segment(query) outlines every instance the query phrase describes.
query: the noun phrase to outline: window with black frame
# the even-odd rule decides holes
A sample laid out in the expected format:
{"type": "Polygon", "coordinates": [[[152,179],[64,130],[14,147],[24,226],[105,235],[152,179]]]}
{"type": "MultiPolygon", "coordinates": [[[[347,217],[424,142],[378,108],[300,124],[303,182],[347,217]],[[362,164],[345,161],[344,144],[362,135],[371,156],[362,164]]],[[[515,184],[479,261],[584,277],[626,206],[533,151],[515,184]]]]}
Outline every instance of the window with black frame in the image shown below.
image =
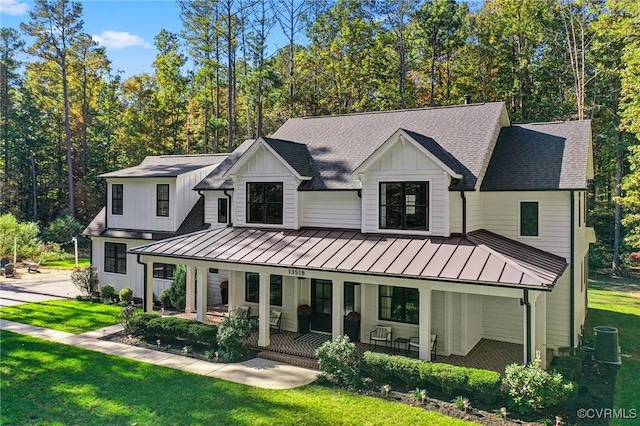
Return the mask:
{"type": "Polygon", "coordinates": [[[520,202],[520,236],[538,236],[539,231],[538,208],[538,202],[520,202]]]}
{"type": "Polygon", "coordinates": [[[154,261],[153,266],[153,277],[159,279],[172,280],[174,277],[176,265],[160,263],[155,263],[154,261]]]}
{"type": "Polygon", "coordinates": [[[413,230],[429,230],[428,216],[429,212],[429,186],[428,182],[381,182],[379,190],[380,197],[379,201],[380,229],[413,230]]]}
{"type": "MultiPolygon", "coordinates": [[[[245,277],[245,300],[248,302],[259,303],[259,273],[246,272],[245,277]]],[[[270,305],[277,306],[282,306],[282,276],[278,275],[270,275],[270,305]]]]}
{"type": "Polygon", "coordinates": [[[247,183],[247,223],[283,224],[283,184],[280,182],[261,182],[259,183],[247,183]]]}
{"type": "Polygon", "coordinates": [[[391,286],[379,286],[379,319],[414,324],[419,324],[419,294],[418,289],[412,288],[397,287],[391,286]]]}
{"type": "Polygon", "coordinates": [[[109,272],[123,274],[127,274],[126,255],[127,248],[126,244],[120,243],[105,242],[104,268],[105,272],[109,272]]]}
{"type": "Polygon", "coordinates": [[[123,215],[123,184],[112,184],[112,195],[111,199],[112,203],[112,215],[123,215]]]}
{"type": "Polygon", "coordinates": [[[161,217],[169,217],[169,184],[157,184],[156,209],[156,216],[161,217]]]}
{"type": "Polygon", "coordinates": [[[218,198],[218,215],[217,213],[218,218],[217,219],[218,223],[227,223],[228,221],[228,199],[224,198],[218,198]]]}

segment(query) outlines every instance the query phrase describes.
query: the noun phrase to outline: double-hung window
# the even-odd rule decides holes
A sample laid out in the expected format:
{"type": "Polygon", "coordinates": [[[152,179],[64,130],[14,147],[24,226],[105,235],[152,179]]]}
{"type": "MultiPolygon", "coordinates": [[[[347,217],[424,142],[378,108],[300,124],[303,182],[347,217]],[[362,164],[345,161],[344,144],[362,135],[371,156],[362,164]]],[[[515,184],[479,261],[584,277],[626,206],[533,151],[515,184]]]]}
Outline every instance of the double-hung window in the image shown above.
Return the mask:
{"type": "Polygon", "coordinates": [[[418,289],[412,288],[397,287],[391,286],[379,286],[379,319],[414,324],[419,324],[419,294],[418,289]]]}
{"type": "MultiPolygon", "coordinates": [[[[259,274],[248,272],[245,275],[245,300],[248,302],[259,303],[259,274]]],[[[278,275],[270,275],[270,305],[277,306],[282,306],[282,276],[278,275]]]]}
{"type": "Polygon", "coordinates": [[[224,198],[218,198],[218,208],[217,219],[218,223],[228,223],[228,199],[224,198]]]}
{"type": "Polygon", "coordinates": [[[112,215],[123,215],[123,184],[112,184],[111,189],[111,211],[112,215]]]}
{"type": "Polygon", "coordinates": [[[247,223],[283,224],[283,186],[282,182],[264,182],[259,183],[247,183],[247,223]]]}
{"type": "Polygon", "coordinates": [[[169,184],[157,184],[156,199],[156,216],[161,217],[169,217],[169,184]]]}
{"type": "Polygon", "coordinates": [[[539,236],[539,223],[538,206],[538,202],[520,202],[520,236],[539,236]]]}
{"type": "Polygon", "coordinates": [[[380,185],[380,199],[379,201],[380,229],[413,230],[429,230],[429,186],[428,182],[382,182],[380,185]]]}
{"type": "Polygon", "coordinates": [[[105,242],[104,268],[105,272],[109,272],[123,274],[127,274],[126,255],[127,248],[126,244],[105,242]]]}

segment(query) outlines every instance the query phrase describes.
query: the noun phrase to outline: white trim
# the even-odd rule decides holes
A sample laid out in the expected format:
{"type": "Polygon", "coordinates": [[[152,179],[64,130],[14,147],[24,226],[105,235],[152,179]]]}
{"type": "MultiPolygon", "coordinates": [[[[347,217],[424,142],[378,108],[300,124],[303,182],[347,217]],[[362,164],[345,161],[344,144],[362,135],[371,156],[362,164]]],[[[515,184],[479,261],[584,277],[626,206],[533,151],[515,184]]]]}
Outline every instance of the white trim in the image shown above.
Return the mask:
{"type": "MultiPolygon", "coordinates": [[[[372,232],[375,233],[389,233],[405,235],[419,235],[424,236],[433,235],[433,225],[432,214],[433,216],[432,199],[433,189],[432,180],[428,178],[424,179],[419,178],[411,179],[411,176],[415,176],[417,172],[412,172],[409,177],[407,175],[408,180],[397,180],[398,176],[394,175],[397,178],[389,180],[384,176],[376,175],[374,179],[377,194],[376,207],[376,226],[372,232]],[[421,183],[426,182],[428,185],[428,230],[407,230],[387,228],[380,228],[380,213],[381,183],[421,183]]],[[[366,213],[364,207],[363,210],[363,217],[366,213]]],[[[449,210],[445,205],[445,211],[449,210]]]]}
{"type": "Polygon", "coordinates": [[[517,229],[515,233],[518,239],[528,240],[529,241],[538,240],[542,240],[541,233],[542,235],[541,228],[542,223],[540,219],[541,214],[540,213],[541,204],[539,200],[535,200],[526,198],[528,199],[518,199],[517,203],[516,213],[517,211],[517,229]],[[536,203],[537,207],[537,235],[533,236],[526,236],[521,234],[521,230],[522,203],[536,203]]]}

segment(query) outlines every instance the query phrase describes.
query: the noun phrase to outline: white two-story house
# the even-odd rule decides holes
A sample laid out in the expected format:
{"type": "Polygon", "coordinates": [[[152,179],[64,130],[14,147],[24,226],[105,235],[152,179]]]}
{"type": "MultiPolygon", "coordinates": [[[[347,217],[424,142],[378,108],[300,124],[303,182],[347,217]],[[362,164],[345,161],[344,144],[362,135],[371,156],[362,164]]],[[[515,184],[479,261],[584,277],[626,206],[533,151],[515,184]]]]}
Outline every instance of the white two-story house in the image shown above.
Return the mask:
{"type": "MultiPolygon", "coordinates": [[[[224,153],[215,155],[147,156],[140,165],[98,176],[105,180],[107,191],[107,206],[103,208],[84,231],[83,235],[91,238],[91,262],[97,273],[101,285],[113,285],[116,289],[131,288],[136,296],[141,297],[144,292],[144,265],[137,262],[137,256],[127,252],[132,248],[148,243],[208,228],[203,216],[204,197],[191,189],[227,157],[224,153]]],[[[153,280],[152,291],[156,297],[172,283],[176,264],[156,262],[149,277],[153,280]]],[[[212,282],[217,278],[212,275],[212,282]]]]}
{"type": "MultiPolygon", "coordinates": [[[[587,181],[593,178],[590,122],[583,121],[511,125],[503,102],[436,108],[290,119],[270,137],[245,142],[191,189],[204,197],[203,222],[212,225],[206,229],[129,249],[147,267],[146,282],[142,285],[147,309],[151,309],[154,264],[186,264],[188,272],[187,309],[196,312],[198,320],[204,321],[211,291],[220,291],[208,283],[211,267],[229,282],[229,310],[248,305],[259,318],[259,346],[270,345],[269,320],[271,310],[282,311],[282,329],[297,330],[297,307],[305,303],[312,307],[311,330],[336,336],[344,333],[344,315],[353,309],[361,314],[361,334],[365,342],[376,325],[391,326],[394,337],[419,337],[420,342],[429,342],[432,334],[437,335],[438,355],[467,355],[482,338],[523,344],[523,361],[530,362],[536,352],[576,345],[586,314],[587,253],[594,232],[586,226],[587,181]]],[[[430,345],[420,345],[420,358],[431,359],[430,345]]]]}

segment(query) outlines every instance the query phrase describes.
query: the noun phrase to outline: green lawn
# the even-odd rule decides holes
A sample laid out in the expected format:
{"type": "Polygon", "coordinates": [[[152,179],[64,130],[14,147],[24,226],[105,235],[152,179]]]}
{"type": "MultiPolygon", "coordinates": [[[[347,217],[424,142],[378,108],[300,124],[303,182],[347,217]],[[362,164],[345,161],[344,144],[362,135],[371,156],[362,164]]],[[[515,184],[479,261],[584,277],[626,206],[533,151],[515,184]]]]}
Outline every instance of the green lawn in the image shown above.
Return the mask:
{"type": "MultiPolygon", "coordinates": [[[[600,325],[615,326],[618,330],[622,354],[632,355],[630,358],[623,357],[621,367],[617,375],[614,399],[614,408],[629,410],[635,408],[640,416],[640,297],[631,297],[628,291],[630,287],[610,280],[589,280],[589,319],[586,329],[588,335],[592,335],[594,327],[600,325]]],[[[613,420],[611,425],[630,425],[629,420],[613,420]]],[[[640,296],[640,284],[631,284],[636,286],[636,295],[640,296]]],[[[629,282],[625,280],[623,284],[629,282]]]]}
{"type": "MultiPolygon", "coordinates": [[[[69,259],[47,261],[43,262],[42,266],[50,267],[66,269],[70,269],[76,267],[74,258],[69,259]]],[[[90,266],[90,262],[89,258],[78,258],[78,267],[86,267],[90,266]]]]}
{"type": "Polygon", "coordinates": [[[0,318],[21,323],[48,328],[75,334],[79,334],[119,323],[118,316],[122,309],[117,306],[71,300],[56,300],[39,303],[32,303],[0,308],[0,318]]]}
{"type": "Polygon", "coordinates": [[[398,424],[460,425],[471,424],[418,408],[379,399],[312,385],[290,390],[265,390],[174,370],[3,331],[0,341],[1,374],[0,391],[0,424],[66,424],[173,425],[390,425],[398,424]]]}

